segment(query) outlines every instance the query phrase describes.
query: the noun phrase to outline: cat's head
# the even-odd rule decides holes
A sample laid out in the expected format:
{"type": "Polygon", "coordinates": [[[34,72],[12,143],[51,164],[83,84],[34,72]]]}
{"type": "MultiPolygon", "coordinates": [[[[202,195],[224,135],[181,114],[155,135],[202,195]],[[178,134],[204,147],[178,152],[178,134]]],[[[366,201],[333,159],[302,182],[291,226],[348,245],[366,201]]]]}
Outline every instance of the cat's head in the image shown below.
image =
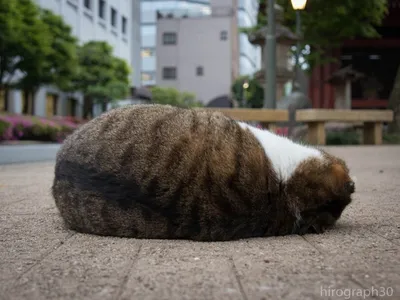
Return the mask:
{"type": "Polygon", "coordinates": [[[327,229],[333,226],[341,216],[343,211],[352,202],[352,195],[355,191],[355,181],[350,177],[349,170],[345,162],[341,159],[322,151],[322,158],[313,158],[303,161],[297,168],[293,175],[287,183],[286,189],[288,204],[296,219],[292,232],[296,234],[317,233],[322,233],[327,229]]]}

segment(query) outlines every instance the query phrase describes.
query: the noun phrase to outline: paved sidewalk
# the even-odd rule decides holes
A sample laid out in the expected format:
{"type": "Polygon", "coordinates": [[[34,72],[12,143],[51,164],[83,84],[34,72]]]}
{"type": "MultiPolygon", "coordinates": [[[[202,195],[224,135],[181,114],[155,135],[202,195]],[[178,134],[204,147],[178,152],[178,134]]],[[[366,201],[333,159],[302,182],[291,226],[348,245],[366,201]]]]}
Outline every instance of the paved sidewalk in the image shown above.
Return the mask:
{"type": "Polygon", "coordinates": [[[64,229],[49,193],[53,174],[54,163],[37,163],[0,166],[0,299],[100,299],[217,299],[400,299],[400,147],[394,146],[329,148],[333,152],[345,158],[357,180],[355,201],[345,212],[337,228],[322,235],[293,236],[272,238],[261,238],[219,243],[206,243],[182,241],[144,240],[108,238],[78,234],[64,229]]]}

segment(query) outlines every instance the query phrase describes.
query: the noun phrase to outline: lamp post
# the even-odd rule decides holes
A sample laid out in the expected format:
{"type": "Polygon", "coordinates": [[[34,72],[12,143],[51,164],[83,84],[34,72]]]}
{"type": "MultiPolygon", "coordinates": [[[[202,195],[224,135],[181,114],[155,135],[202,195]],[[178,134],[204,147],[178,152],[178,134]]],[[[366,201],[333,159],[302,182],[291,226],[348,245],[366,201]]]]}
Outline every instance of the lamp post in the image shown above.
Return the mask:
{"type": "Polygon", "coordinates": [[[240,87],[240,100],[242,104],[242,107],[247,107],[246,98],[245,94],[247,89],[249,86],[248,80],[246,78],[242,83],[240,87]]]}
{"type": "Polygon", "coordinates": [[[295,66],[295,78],[297,82],[298,84],[299,82],[299,71],[300,67],[299,65],[299,61],[301,50],[300,35],[301,37],[301,20],[300,11],[305,9],[306,4],[308,0],[291,0],[291,3],[293,8],[296,12],[296,34],[298,38],[298,39],[296,47],[295,66]]]}
{"type": "Polygon", "coordinates": [[[265,70],[265,77],[264,100],[264,108],[272,109],[276,109],[276,38],[275,15],[275,0],[268,0],[266,7],[267,19],[268,25],[267,23],[266,40],[265,38],[266,45],[264,48],[266,52],[266,57],[265,61],[266,65],[264,66],[265,70]]]}
{"type": "Polygon", "coordinates": [[[244,104],[245,107],[249,106],[248,105],[246,95],[247,89],[249,88],[249,84],[248,80],[245,80],[242,86],[243,95],[242,96],[242,100],[244,104]]]}

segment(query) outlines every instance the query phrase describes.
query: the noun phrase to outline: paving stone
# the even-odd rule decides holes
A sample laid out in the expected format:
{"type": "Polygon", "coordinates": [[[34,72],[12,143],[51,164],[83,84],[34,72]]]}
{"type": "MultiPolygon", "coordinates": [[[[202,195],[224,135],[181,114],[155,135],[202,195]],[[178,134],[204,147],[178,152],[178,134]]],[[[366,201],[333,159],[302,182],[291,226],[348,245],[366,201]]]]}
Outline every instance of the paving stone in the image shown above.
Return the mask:
{"type": "Polygon", "coordinates": [[[238,241],[207,243],[187,241],[122,239],[79,234],[65,229],[50,194],[50,189],[53,177],[54,163],[38,163],[0,166],[0,299],[169,299],[396,299],[400,299],[400,201],[400,146],[366,146],[361,147],[328,147],[329,151],[341,156],[348,162],[353,175],[357,177],[356,193],[353,202],[334,228],[321,235],[292,236],[248,239],[238,241]],[[384,291],[388,297],[381,297],[384,291]]]}

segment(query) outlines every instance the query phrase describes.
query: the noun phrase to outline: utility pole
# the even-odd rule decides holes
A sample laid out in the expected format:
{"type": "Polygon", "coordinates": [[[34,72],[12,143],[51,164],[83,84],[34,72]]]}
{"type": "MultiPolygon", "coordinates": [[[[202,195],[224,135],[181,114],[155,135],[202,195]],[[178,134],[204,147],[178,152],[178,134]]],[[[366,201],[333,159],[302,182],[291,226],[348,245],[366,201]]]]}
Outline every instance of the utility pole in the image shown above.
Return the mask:
{"type": "Polygon", "coordinates": [[[267,23],[266,44],[264,48],[266,52],[265,67],[265,77],[264,100],[264,108],[272,109],[276,109],[276,37],[275,14],[275,0],[269,0],[266,7],[267,19],[267,23]]]}

